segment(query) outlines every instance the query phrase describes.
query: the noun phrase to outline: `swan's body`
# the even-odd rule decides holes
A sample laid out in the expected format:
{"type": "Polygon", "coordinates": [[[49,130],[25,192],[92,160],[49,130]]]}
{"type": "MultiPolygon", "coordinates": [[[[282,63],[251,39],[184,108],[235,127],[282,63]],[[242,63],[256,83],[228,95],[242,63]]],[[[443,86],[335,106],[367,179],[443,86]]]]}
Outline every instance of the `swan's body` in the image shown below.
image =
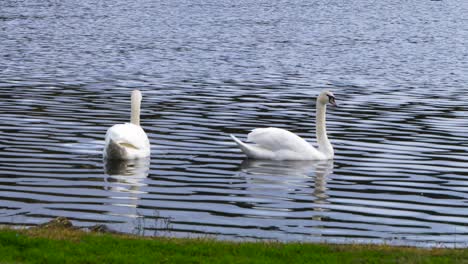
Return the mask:
{"type": "Polygon", "coordinates": [[[148,157],[150,154],[150,146],[148,138],[146,134],[140,125],[140,106],[142,97],[140,91],[135,90],[132,92],[131,103],[131,122],[129,123],[119,124],[115,125],[108,129],[106,135],[104,153],[103,152],[104,158],[111,159],[129,160],[148,157]]]}
{"type": "Polygon", "coordinates": [[[270,128],[258,128],[253,130],[252,132],[248,134],[247,141],[255,143],[256,144],[248,144],[244,143],[231,134],[231,136],[241,149],[249,158],[267,160],[324,160],[328,158],[325,155],[316,149],[303,139],[290,131],[278,128],[268,127],[270,128]]]}
{"type": "Polygon", "coordinates": [[[324,160],[333,159],[334,155],[334,150],[327,136],[325,120],[326,110],[326,104],[329,103],[336,106],[334,96],[330,91],[323,91],[317,98],[317,114],[316,131],[317,141],[319,148],[315,148],[302,138],[293,133],[283,129],[277,128],[258,128],[253,130],[248,136],[247,141],[255,143],[253,144],[248,144],[241,141],[231,134],[231,136],[240,148],[248,157],[253,159],[276,160],[324,160]]]}

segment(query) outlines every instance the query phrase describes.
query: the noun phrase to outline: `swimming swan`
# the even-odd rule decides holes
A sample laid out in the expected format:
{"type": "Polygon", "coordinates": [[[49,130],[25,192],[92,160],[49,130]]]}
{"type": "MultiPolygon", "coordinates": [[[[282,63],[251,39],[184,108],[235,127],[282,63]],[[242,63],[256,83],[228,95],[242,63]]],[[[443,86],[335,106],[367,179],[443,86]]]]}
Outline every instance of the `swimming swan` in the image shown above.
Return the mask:
{"type": "Polygon", "coordinates": [[[293,133],[283,129],[277,128],[257,128],[248,134],[247,141],[256,144],[247,144],[239,140],[233,135],[231,135],[232,139],[236,142],[239,147],[248,157],[253,159],[276,160],[324,160],[333,159],[334,155],[334,150],[327,136],[326,129],[326,108],[327,102],[336,107],[335,98],[332,92],[326,90],[321,92],[316,101],[316,134],[318,145],[318,149],[316,149],[305,140],[293,133]]]}
{"type": "Polygon", "coordinates": [[[140,108],[142,97],[140,90],[133,90],[131,97],[131,118],[130,123],[118,124],[113,126],[108,129],[106,135],[104,153],[103,151],[104,158],[110,159],[129,160],[147,157],[150,155],[150,146],[148,138],[146,134],[140,125],[140,108]]]}

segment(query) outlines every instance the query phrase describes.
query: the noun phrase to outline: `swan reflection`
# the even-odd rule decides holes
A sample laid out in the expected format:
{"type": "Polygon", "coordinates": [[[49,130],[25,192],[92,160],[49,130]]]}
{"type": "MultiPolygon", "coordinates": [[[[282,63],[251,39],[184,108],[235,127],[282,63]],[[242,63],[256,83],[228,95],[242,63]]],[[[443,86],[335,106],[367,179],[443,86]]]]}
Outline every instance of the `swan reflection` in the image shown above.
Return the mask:
{"type": "Polygon", "coordinates": [[[241,169],[245,172],[253,174],[258,174],[284,176],[301,176],[308,177],[313,176],[313,172],[321,174],[328,173],[329,174],[333,168],[333,160],[326,160],[322,161],[318,160],[304,161],[282,161],[260,160],[248,160],[250,159],[244,161],[241,165],[241,169]]]}
{"type": "Polygon", "coordinates": [[[328,203],[327,186],[326,188],[328,175],[332,173],[334,164],[333,160],[317,161],[281,161],[259,160],[245,160],[241,165],[241,170],[245,177],[248,184],[248,190],[252,196],[272,197],[277,202],[271,201],[274,203],[283,203],[283,206],[276,204],[275,208],[281,207],[285,210],[294,210],[288,209],[287,200],[296,199],[303,201],[312,194],[313,198],[312,210],[319,213],[313,216],[313,220],[322,220],[323,216],[323,212],[327,211],[323,205],[328,203]]]}
{"type": "Polygon", "coordinates": [[[106,160],[104,164],[104,168],[107,175],[108,175],[107,180],[109,184],[109,190],[117,192],[126,193],[141,193],[140,188],[141,186],[145,186],[144,181],[148,175],[149,171],[150,159],[145,157],[144,159],[128,160],[106,160]]]}

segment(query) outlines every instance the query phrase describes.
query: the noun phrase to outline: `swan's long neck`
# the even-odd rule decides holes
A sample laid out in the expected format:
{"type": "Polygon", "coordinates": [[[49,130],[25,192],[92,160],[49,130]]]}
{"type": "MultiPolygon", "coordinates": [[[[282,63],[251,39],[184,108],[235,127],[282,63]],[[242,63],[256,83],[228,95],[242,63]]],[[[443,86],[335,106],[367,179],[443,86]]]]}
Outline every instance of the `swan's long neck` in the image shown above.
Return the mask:
{"type": "Polygon", "coordinates": [[[141,101],[142,97],[140,91],[136,90],[135,89],[132,93],[131,100],[131,117],[130,121],[131,123],[139,126],[140,124],[140,113],[141,101]]]}
{"type": "Polygon", "coordinates": [[[334,154],[334,151],[332,146],[327,136],[326,125],[326,105],[322,104],[317,101],[316,122],[316,132],[317,142],[319,147],[319,151],[323,153],[328,158],[333,158],[334,154]]]}

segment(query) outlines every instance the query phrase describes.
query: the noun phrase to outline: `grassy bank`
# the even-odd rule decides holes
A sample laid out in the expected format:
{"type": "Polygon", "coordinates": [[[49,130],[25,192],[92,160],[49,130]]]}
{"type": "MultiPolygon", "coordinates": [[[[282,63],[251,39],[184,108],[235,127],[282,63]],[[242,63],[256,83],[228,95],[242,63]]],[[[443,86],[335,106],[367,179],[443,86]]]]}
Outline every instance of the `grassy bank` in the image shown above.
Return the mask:
{"type": "Polygon", "coordinates": [[[456,249],[423,249],[404,247],[358,245],[332,245],[320,244],[256,242],[248,243],[225,242],[203,239],[144,238],[125,235],[92,233],[66,228],[55,228],[45,227],[36,229],[22,230],[0,229],[0,263],[468,263],[468,250],[456,249]]]}

